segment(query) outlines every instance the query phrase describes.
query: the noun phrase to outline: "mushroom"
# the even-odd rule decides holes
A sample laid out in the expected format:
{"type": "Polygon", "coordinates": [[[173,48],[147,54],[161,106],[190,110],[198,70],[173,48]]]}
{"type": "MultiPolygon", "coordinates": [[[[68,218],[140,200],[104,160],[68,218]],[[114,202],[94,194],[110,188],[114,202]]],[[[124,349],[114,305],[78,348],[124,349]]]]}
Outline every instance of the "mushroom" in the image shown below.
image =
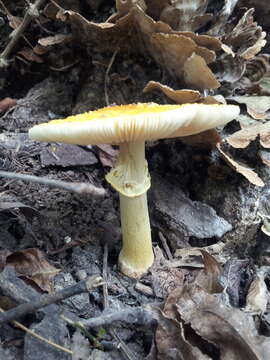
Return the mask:
{"type": "Polygon", "coordinates": [[[197,104],[171,105],[161,105],[153,103],[140,103],[129,105],[113,106],[73,116],[60,120],[54,120],[44,124],[37,125],[29,130],[30,139],[49,142],[59,142],[84,145],[93,144],[91,145],[106,143],[119,145],[119,157],[115,167],[106,175],[106,179],[120,195],[120,206],[123,246],[119,256],[119,262],[120,270],[129,277],[138,278],[144,274],[153,263],[154,257],[152,248],[151,233],[146,193],[150,186],[150,179],[147,162],[145,158],[145,141],[186,136],[198,133],[225,124],[239,115],[239,107],[235,105],[215,105],[197,104]]]}

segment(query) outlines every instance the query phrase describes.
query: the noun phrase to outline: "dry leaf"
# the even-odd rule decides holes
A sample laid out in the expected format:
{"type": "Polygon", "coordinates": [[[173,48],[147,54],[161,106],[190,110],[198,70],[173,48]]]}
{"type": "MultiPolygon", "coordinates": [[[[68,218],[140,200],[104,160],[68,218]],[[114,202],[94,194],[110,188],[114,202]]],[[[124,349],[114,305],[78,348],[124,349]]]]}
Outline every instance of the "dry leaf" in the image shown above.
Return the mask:
{"type": "Polygon", "coordinates": [[[247,127],[244,128],[238,131],[226,138],[226,142],[227,142],[232,146],[235,148],[245,148],[249,145],[251,141],[254,141],[258,136],[260,140],[260,144],[265,148],[270,148],[270,122],[268,122],[264,124],[258,124],[247,127]]]}
{"type": "Polygon", "coordinates": [[[178,288],[169,294],[159,320],[155,338],[158,353],[157,360],[177,360],[181,359],[190,360],[206,360],[210,358],[201,352],[200,349],[195,346],[192,346],[185,337],[183,324],[179,321],[179,317],[177,313],[176,305],[178,301],[178,299],[182,292],[182,288],[178,288]]]}
{"type": "Polygon", "coordinates": [[[233,97],[229,97],[229,99],[233,100],[240,104],[244,104],[247,106],[247,110],[248,114],[252,116],[255,119],[262,120],[260,119],[264,119],[268,118],[266,113],[270,108],[270,96],[231,96],[233,97]]]}
{"type": "Polygon", "coordinates": [[[174,261],[167,260],[165,259],[161,250],[157,245],[154,249],[155,255],[155,259],[154,263],[150,269],[151,277],[152,287],[156,296],[162,298],[166,298],[170,292],[176,288],[183,286],[185,274],[185,270],[181,269],[176,269],[174,266],[174,261]]]}
{"type": "Polygon", "coordinates": [[[99,153],[98,156],[101,163],[104,167],[110,167],[110,168],[114,166],[117,160],[119,151],[108,144],[101,144],[97,145],[97,147],[99,149],[99,153]]]}
{"type": "Polygon", "coordinates": [[[246,166],[241,165],[234,160],[227,154],[222,150],[220,144],[217,144],[217,147],[226,162],[236,171],[242,175],[247,179],[253,184],[261,187],[265,185],[261,178],[256,174],[256,172],[246,166]]]}
{"type": "Polygon", "coordinates": [[[11,108],[17,104],[17,100],[15,99],[9,98],[11,97],[7,97],[1,100],[0,101],[0,112],[4,112],[9,110],[11,108]]]}
{"type": "Polygon", "coordinates": [[[18,251],[11,254],[7,256],[6,261],[6,266],[14,266],[17,276],[25,278],[34,282],[40,289],[44,291],[51,292],[52,290],[51,282],[55,276],[60,270],[55,268],[54,266],[48,263],[43,252],[35,248],[29,248],[29,249],[18,251]]]}
{"type": "Polygon", "coordinates": [[[214,75],[207,65],[204,59],[200,56],[194,53],[185,61],[184,66],[184,80],[187,85],[202,91],[206,89],[214,89],[220,87],[220,83],[216,79],[214,75]]]}
{"type": "Polygon", "coordinates": [[[253,318],[246,313],[226,305],[221,302],[222,297],[219,297],[206,293],[202,288],[194,286],[184,287],[181,294],[178,289],[171,293],[167,301],[172,297],[175,301],[175,305],[181,318],[185,323],[190,325],[197,335],[206,341],[215,345],[220,350],[220,359],[225,360],[267,360],[269,356],[270,346],[270,342],[269,338],[258,335],[254,323],[253,318]]]}
{"type": "Polygon", "coordinates": [[[167,86],[155,81],[149,81],[143,90],[143,92],[148,92],[156,90],[160,90],[161,91],[169,98],[174,101],[178,104],[182,104],[189,103],[198,102],[201,98],[200,92],[199,91],[189,90],[175,90],[168,86],[167,86]]]}
{"type": "Polygon", "coordinates": [[[223,291],[223,287],[221,285],[219,280],[221,275],[221,267],[215,258],[206,251],[201,249],[200,250],[200,251],[203,257],[204,269],[198,275],[196,279],[196,284],[200,285],[203,289],[210,293],[219,293],[223,291]]]}
{"type": "Polygon", "coordinates": [[[34,52],[33,49],[24,47],[26,48],[21,49],[17,54],[21,55],[27,60],[33,62],[39,63],[43,63],[43,59],[34,52]]]}
{"type": "Polygon", "coordinates": [[[266,312],[268,299],[268,290],[264,280],[264,274],[260,273],[258,273],[254,280],[251,283],[248,292],[246,300],[246,306],[245,311],[250,312],[254,314],[263,314],[266,312]]]}

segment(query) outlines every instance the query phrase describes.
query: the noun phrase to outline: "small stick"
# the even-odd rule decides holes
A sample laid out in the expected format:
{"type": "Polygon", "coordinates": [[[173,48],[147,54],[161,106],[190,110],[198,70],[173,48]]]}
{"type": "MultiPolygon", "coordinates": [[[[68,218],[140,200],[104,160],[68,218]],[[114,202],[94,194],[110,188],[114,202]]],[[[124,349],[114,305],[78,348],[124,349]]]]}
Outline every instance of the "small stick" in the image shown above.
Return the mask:
{"type": "MultiPolygon", "coordinates": [[[[33,331],[29,329],[20,323],[16,321],[13,320],[12,323],[17,327],[31,335],[36,338],[56,348],[69,354],[73,355],[73,351],[70,350],[62,346],[47,339],[37,334],[33,331]]],[[[0,306],[0,312],[2,312],[4,311],[0,306]]]]}
{"type": "Polygon", "coordinates": [[[57,303],[57,302],[75,295],[80,294],[85,292],[89,292],[93,289],[103,284],[103,280],[99,275],[94,275],[83,280],[74,285],[65,288],[59,291],[55,292],[51,294],[47,294],[41,295],[39,299],[30,303],[24,303],[1,314],[0,315],[0,324],[8,322],[18,318],[26,314],[35,313],[37,310],[50,304],[57,303]]]}
{"type": "Polygon", "coordinates": [[[167,243],[167,241],[163,234],[160,231],[158,234],[160,239],[162,243],[167,256],[169,260],[173,260],[173,257],[169,247],[167,243]]]}
{"type": "Polygon", "coordinates": [[[0,67],[4,67],[9,65],[7,59],[12,51],[17,42],[33,18],[39,16],[39,8],[41,7],[45,0],[36,0],[35,4],[30,4],[20,25],[12,32],[11,36],[12,36],[10,41],[0,56],[0,67]]]}
{"type": "Polygon", "coordinates": [[[103,314],[97,317],[92,318],[88,319],[81,319],[80,323],[89,329],[111,325],[116,322],[122,322],[128,324],[136,324],[143,325],[149,327],[155,323],[157,316],[155,316],[156,309],[161,304],[156,304],[152,305],[148,304],[148,305],[129,308],[123,310],[117,311],[107,314],[103,314]]]}
{"type": "Polygon", "coordinates": [[[30,175],[21,174],[3,171],[0,171],[0,177],[2,177],[19,180],[37,183],[52,187],[54,187],[79,194],[89,194],[96,197],[101,197],[105,196],[106,192],[104,188],[99,188],[91,184],[83,183],[71,183],[58,180],[51,179],[30,175]]]}

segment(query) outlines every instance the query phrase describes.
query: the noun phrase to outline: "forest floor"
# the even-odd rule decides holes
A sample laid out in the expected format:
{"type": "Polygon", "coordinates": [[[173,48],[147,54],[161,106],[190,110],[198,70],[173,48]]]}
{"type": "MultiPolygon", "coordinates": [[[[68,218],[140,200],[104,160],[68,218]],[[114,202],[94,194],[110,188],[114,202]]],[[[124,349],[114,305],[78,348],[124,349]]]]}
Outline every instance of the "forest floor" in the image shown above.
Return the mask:
{"type": "MultiPolygon", "coordinates": [[[[170,59],[160,60],[154,47],[134,52],[114,41],[109,49],[110,35],[88,25],[76,15],[63,13],[61,6],[98,25],[117,12],[114,1],[72,1],[41,2],[41,14],[33,18],[12,49],[0,71],[0,170],[10,174],[0,173],[0,307],[2,311],[15,310],[8,322],[0,313],[0,358],[32,360],[39,359],[134,359],[222,359],[269,359],[270,345],[270,317],[269,313],[270,265],[268,215],[270,191],[269,147],[261,144],[268,141],[269,133],[267,127],[244,139],[249,143],[244,147],[230,146],[220,141],[248,126],[235,121],[215,133],[206,133],[204,139],[170,139],[147,143],[146,154],[151,176],[151,186],[148,196],[155,261],[148,273],[138,280],[128,278],[118,270],[117,261],[121,246],[121,232],[118,194],[106,183],[105,176],[116,162],[118,147],[109,145],[85,146],[36,142],[28,138],[28,131],[33,125],[110,105],[142,102],[175,103],[162,92],[142,92],[148,81],[156,81],[176,89],[189,88],[181,79],[173,75],[170,59]],[[63,189],[60,182],[93,184],[92,194],[81,194],[63,189]],[[52,303],[19,313],[19,304],[39,304],[44,294],[52,295],[52,303]],[[86,279],[95,275],[102,276],[103,283],[86,291],[86,279]],[[31,175],[56,181],[51,186],[25,179],[22,175],[31,175]],[[70,289],[60,302],[55,295],[64,288],[70,289]],[[16,173],[20,178],[11,177],[16,173]]],[[[270,93],[257,90],[268,79],[270,66],[268,62],[261,81],[246,89],[240,84],[236,90],[220,78],[221,87],[203,98],[204,91],[193,86],[193,90],[201,91],[200,101],[213,101],[213,95],[221,94],[225,100],[240,104],[244,120],[264,126],[270,118],[270,93]],[[253,107],[238,97],[253,97],[253,107]],[[264,111],[261,117],[261,100],[264,111]]],[[[17,0],[13,2],[0,1],[0,48],[2,53],[11,40],[10,33],[19,26],[27,9],[26,1],[17,0]]],[[[255,19],[265,32],[269,29],[270,6],[255,8],[255,19]]],[[[230,17],[234,26],[248,8],[255,7],[256,1],[242,0],[230,17]]],[[[207,1],[208,11],[220,16],[224,4],[234,1],[207,1]]],[[[267,42],[257,63],[269,60],[269,44],[267,42]]],[[[154,0],[145,2],[158,21],[154,0]]],[[[130,1],[118,1],[118,14],[120,8],[130,1]]],[[[250,68],[248,59],[243,68],[250,68]]],[[[142,5],[143,1],[133,1],[142,5]]]]}

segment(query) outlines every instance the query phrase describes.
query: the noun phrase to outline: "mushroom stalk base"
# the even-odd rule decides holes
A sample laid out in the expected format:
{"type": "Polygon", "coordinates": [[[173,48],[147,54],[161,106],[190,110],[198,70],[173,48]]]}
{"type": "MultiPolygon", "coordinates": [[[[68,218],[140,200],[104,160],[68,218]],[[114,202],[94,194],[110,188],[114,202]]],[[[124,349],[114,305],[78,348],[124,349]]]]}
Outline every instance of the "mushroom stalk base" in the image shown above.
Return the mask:
{"type": "Polygon", "coordinates": [[[120,203],[121,221],[123,241],[123,246],[119,256],[119,266],[121,271],[126,275],[130,277],[137,278],[141,277],[148,269],[152,264],[154,260],[154,256],[152,248],[151,233],[148,210],[146,192],[138,197],[132,198],[120,194],[120,203]]]}

